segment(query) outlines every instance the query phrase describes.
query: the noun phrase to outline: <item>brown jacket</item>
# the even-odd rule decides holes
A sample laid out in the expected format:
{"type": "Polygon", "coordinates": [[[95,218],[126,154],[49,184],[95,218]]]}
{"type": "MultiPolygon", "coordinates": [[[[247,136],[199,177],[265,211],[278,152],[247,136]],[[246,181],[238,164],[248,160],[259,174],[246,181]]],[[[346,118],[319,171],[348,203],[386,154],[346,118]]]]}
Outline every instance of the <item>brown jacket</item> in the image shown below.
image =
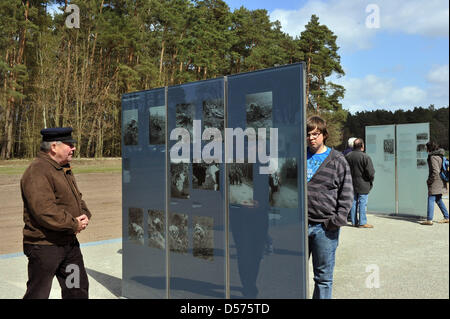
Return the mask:
{"type": "Polygon", "coordinates": [[[24,173],[21,180],[21,190],[24,207],[24,213],[23,217],[25,225],[23,231],[23,243],[51,245],[62,245],[73,241],[76,237],[75,233],[78,225],[77,217],[85,213],[91,219],[91,214],[88,209],[76,184],[74,176],[71,170],[61,166],[49,157],[49,155],[43,152],[39,152],[37,156],[24,173]]]}
{"type": "Polygon", "coordinates": [[[440,177],[440,173],[444,154],[444,149],[440,149],[435,151],[430,152],[427,160],[429,169],[429,173],[427,181],[428,191],[428,195],[446,194],[447,189],[447,183],[443,181],[444,180],[440,177]]]}

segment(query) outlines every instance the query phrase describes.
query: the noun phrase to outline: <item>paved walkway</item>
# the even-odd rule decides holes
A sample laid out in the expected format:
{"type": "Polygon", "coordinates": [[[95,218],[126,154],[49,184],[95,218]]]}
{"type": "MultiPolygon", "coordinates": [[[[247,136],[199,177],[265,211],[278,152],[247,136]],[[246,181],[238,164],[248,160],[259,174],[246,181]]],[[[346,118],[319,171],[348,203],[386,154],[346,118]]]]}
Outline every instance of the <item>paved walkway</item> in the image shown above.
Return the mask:
{"type": "MultiPolygon", "coordinates": [[[[449,224],[435,224],[431,226],[421,226],[417,219],[368,214],[368,221],[376,227],[372,229],[360,229],[352,227],[342,227],[340,235],[340,242],[337,252],[333,298],[338,299],[398,299],[426,299],[430,298],[449,299],[449,224]]],[[[94,299],[104,299],[119,298],[121,294],[122,260],[120,239],[81,245],[90,282],[90,297],[94,299]]],[[[27,259],[20,253],[15,254],[0,255],[0,299],[14,299],[23,297],[27,275],[27,259]]],[[[55,278],[50,298],[60,298],[60,291],[58,283],[55,278]]],[[[312,269],[310,264],[310,296],[313,290],[312,269]]],[[[436,219],[440,219],[440,211],[435,211],[436,219]]]]}

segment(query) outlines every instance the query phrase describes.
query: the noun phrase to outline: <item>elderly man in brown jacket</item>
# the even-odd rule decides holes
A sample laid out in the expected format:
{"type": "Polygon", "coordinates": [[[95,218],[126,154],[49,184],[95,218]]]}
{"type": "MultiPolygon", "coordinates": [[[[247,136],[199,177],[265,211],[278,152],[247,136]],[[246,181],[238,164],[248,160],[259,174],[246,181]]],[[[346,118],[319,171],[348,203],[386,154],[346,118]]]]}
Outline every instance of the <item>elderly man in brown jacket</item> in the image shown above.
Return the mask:
{"type": "Polygon", "coordinates": [[[28,258],[28,273],[27,290],[23,299],[43,299],[49,297],[53,279],[55,274],[60,284],[63,299],[76,298],[88,298],[88,279],[76,234],[87,228],[91,215],[76,184],[70,165],[75,149],[71,133],[73,128],[52,128],[40,130],[43,137],[40,152],[24,173],[21,180],[21,190],[24,207],[24,220],[23,239],[24,253],[28,258]]]}

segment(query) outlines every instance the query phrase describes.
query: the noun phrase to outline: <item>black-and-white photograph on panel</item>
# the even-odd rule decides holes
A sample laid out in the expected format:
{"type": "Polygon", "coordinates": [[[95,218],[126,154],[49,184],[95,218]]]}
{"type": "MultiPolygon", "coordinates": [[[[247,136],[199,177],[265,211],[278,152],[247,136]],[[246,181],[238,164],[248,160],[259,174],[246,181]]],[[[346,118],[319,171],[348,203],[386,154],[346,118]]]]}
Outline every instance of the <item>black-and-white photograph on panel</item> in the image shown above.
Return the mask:
{"type": "Polygon", "coordinates": [[[420,169],[424,169],[428,168],[427,164],[427,160],[425,159],[417,159],[417,168],[420,169]]]}
{"type": "Polygon", "coordinates": [[[419,153],[427,152],[426,144],[418,144],[416,147],[416,151],[419,153]]]}
{"type": "Polygon", "coordinates": [[[181,162],[177,163],[171,162],[170,166],[171,182],[171,197],[174,198],[186,199],[190,198],[189,183],[189,163],[185,163],[181,162]]]}
{"type": "Polygon", "coordinates": [[[272,91],[267,91],[269,92],[265,92],[250,94],[246,95],[246,122],[247,128],[252,128],[255,130],[255,134],[258,134],[258,128],[267,128],[266,135],[268,139],[270,136],[270,128],[273,127],[272,114],[272,91]]]}
{"type": "Polygon", "coordinates": [[[417,135],[416,133],[416,138],[417,142],[425,143],[425,145],[428,140],[428,133],[418,133],[417,135]]]}
{"type": "Polygon", "coordinates": [[[271,160],[278,164],[276,164],[277,170],[268,176],[269,180],[269,203],[271,207],[286,208],[298,208],[298,171],[296,158],[280,158],[271,160]]]}
{"type": "Polygon", "coordinates": [[[394,154],[394,139],[385,139],[384,142],[383,146],[384,148],[384,153],[387,154],[394,154]]]}
{"type": "Polygon", "coordinates": [[[214,247],[214,233],[213,228],[214,224],[214,220],[212,217],[200,216],[193,216],[193,256],[199,258],[204,259],[210,261],[214,261],[214,255],[213,251],[214,247]]]}
{"type": "Polygon", "coordinates": [[[184,128],[188,130],[190,134],[190,139],[192,142],[193,138],[193,121],[195,117],[195,105],[193,104],[187,103],[183,103],[181,104],[177,104],[176,107],[176,127],[179,127],[184,128]]]}
{"type": "Polygon", "coordinates": [[[395,154],[394,156],[395,148],[394,139],[389,137],[383,140],[384,159],[385,162],[393,162],[395,159],[395,154]]]}
{"type": "Polygon", "coordinates": [[[416,146],[417,158],[420,159],[426,159],[428,156],[427,147],[426,149],[426,144],[419,144],[416,146]]]}
{"type": "Polygon", "coordinates": [[[140,208],[129,208],[128,225],[128,239],[133,242],[139,244],[143,245],[144,243],[144,231],[143,216],[144,218],[143,210],[140,208]]]}
{"type": "Polygon", "coordinates": [[[202,132],[209,128],[217,128],[221,133],[223,139],[224,135],[224,106],[223,99],[214,99],[208,100],[203,101],[203,109],[202,132]]]}
{"type": "Polygon", "coordinates": [[[254,206],[253,191],[254,193],[253,172],[253,163],[233,163],[229,165],[228,177],[229,179],[229,204],[236,204],[248,206],[254,206]]]}
{"type": "Polygon", "coordinates": [[[219,191],[220,180],[220,171],[219,164],[194,163],[192,164],[193,170],[193,179],[192,184],[194,189],[208,190],[219,191]]]}
{"type": "Polygon", "coordinates": [[[165,130],[166,112],[164,104],[163,106],[157,106],[149,108],[149,144],[156,145],[165,144],[165,130]]]}
{"type": "Polygon", "coordinates": [[[170,213],[169,216],[169,236],[168,236],[170,251],[180,253],[186,254],[188,251],[188,215],[186,214],[174,213],[170,213]]]}
{"type": "Polygon", "coordinates": [[[137,109],[133,109],[131,110],[127,110],[123,111],[123,120],[124,140],[124,145],[138,145],[138,111],[137,109]]]}
{"type": "Polygon", "coordinates": [[[165,249],[165,215],[163,211],[149,209],[148,212],[148,246],[160,249],[165,249]]]}

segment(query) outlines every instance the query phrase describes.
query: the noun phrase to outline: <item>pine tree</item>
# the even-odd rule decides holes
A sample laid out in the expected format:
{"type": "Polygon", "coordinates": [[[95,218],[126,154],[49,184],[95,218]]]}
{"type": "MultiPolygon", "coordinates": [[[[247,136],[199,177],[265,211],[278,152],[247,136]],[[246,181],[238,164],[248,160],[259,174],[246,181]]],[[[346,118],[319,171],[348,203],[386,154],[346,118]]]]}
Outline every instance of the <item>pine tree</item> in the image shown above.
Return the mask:
{"type": "Polygon", "coordinates": [[[327,81],[328,77],[335,73],[339,76],[346,75],[340,64],[340,57],[337,52],[338,48],[336,41],[337,38],[327,26],[319,24],[319,19],[316,15],[312,15],[310,22],[306,25],[306,29],[301,34],[298,43],[300,49],[304,54],[305,61],[307,66],[307,76],[306,91],[307,107],[314,110],[320,114],[321,109],[331,111],[338,111],[343,108],[338,99],[343,98],[345,90],[342,86],[327,81]]]}

